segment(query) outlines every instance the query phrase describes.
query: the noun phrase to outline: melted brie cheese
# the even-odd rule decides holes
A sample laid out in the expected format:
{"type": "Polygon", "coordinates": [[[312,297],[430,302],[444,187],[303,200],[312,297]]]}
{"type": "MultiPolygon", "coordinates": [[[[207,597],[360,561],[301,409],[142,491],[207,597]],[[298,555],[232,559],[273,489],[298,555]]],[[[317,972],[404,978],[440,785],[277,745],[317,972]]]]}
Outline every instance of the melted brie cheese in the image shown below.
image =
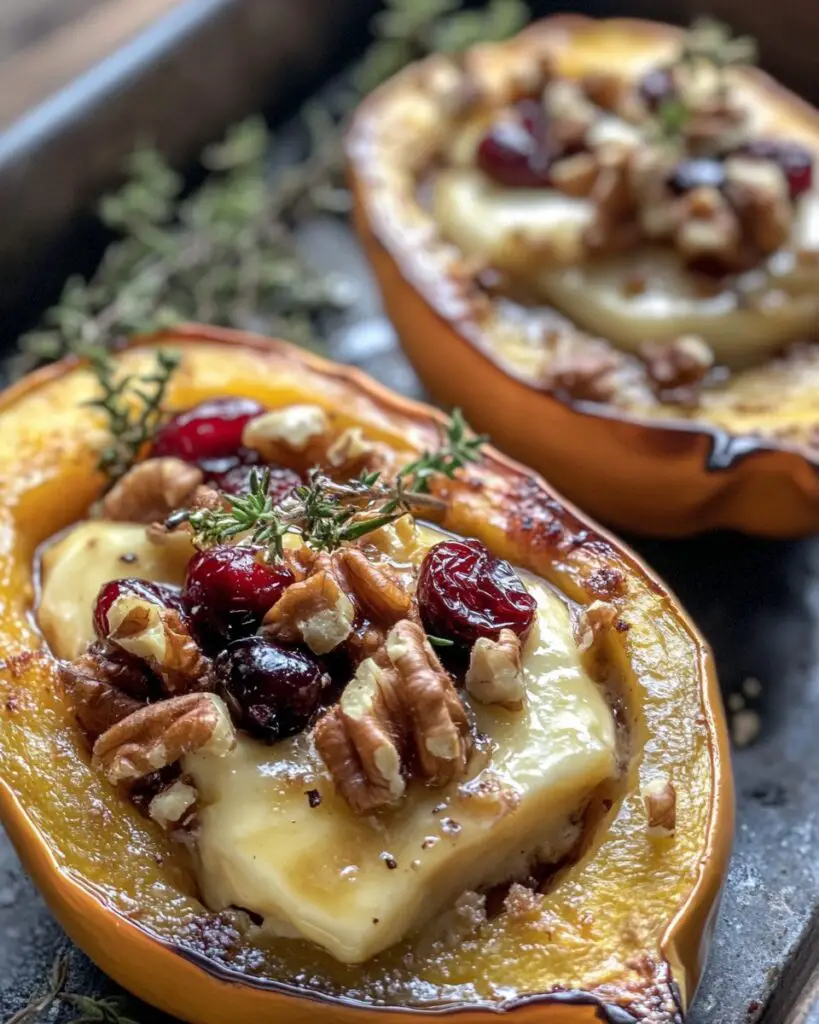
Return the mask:
{"type": "Polygon", "coordinates": [[[182,585],[191,547],[160,547],[148,542],[144,525],[104,521],[89,521],[78,525],[44,551],[42,558],[41,597],[37,613],[40,626],[52,650],[57,657],[69,660],[76,658],[96,637],[93,624],[93,609],[101,584],[125,576],[182,585]]]}
{"type": "MultiPolygon", "coordinates": [[[[344,962],[362,962],[395,943],[452,903],[462,891],[525,875],[533,862],[550,863],[567,853],[577,837],[577,819],[593,789],[616,772],[615,731],[611,709],[582,666],[565,603],[544,583],[528,575],[524,582],[537,601],[537,617],[522,656],[526,699],[522,712],[470,702],[477,729],[487,737],[488,749],[475,752],[469,781],[433,791],[413,781],[398,808],[377,818],[356,816],[337,795],[308,733],[267,746],[242,735],[234,753],[220,759],[202,754],[186,757],[183,767],[198,791],[200,826],[198,837],[199,880],[205,902],[214,909],[237,905],[263,916],[268,927],[278,933],[310,939],[344,962]]],[[[83,523],[47,551],[43,561],[43,593],[38,617],[55,654],[71,658],[94,638],[90,610],[101,582],[127,574],[178,583],[183,572],[145,539],[144,527],[105,522],[83,523]]],[[[428,527],[406,533],[399,522],[372,540],[406,563],[417,562],[442,535],[428,527]]]]}
{"type": "MultiPolygon", "coordinates": [[[[593,217],[591,203],[548,189],[511,189],[495,186],[479,170],[458,168],[441,172],[434,186],[434,214],[446,237],[466,254],[485,258],[498,268],[522,275],[538,296],[589,333],[608,339],[621,350],[636,352],[644,341],[673,339],[683,334],[699,334],[709,343],[720,363],[739,368],[771,355],[788,342],[813,331],[819,326],[819,294],[814,273],[810,289],[799,286],[790,266],[773,258],[766,267],[753,273],[758,297],[769,291],[770,301],[756,301],[750,307],[740,289],[728,287],[716,294],[703,294],[677,254],[669,248],[647,247],[581,264],[582,234],[593,217]],[[638,278],[645,283],[645,290],[636,292],[628,284],[638,278]],[[549,255],[539,262],[538,250],[549,255]],[[563,265],[554,267],[555,256],[563,265]]],[[[819,195],[811,192],[800,199],[794,229],[794,244],[819,248],[819,195]]]]}

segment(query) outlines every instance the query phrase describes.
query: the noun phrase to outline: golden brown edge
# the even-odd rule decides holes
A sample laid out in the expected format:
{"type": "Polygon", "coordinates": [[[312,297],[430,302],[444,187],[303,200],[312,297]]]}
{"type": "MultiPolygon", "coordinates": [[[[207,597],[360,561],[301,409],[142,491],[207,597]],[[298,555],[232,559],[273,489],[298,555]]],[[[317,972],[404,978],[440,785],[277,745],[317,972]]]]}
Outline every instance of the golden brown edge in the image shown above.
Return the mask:
{"type": "MultiPolygon", "coordinates": [[[[670,590],[633,551],[552,489],[543,478],[490,447],[484,457],[506,476],[525,476],[558,502],[560,516],[571,515],[588,534],[587,542],[604,541],[649,587],[675,605],[679,617],[700,652],[701,704],[707,728],[713,790],[699,875],[690,892],[661,937],[660,945],[678,984],[683,983],[681,1001],[683,1009],[690,1003],[689,978],[699,979],[731,852],[734,827],[734,791],[728,734],[714,662],[709,646],[670,590]]],[[[212,980],[234,985],[239,984],[272,994],[293,996],[326,1004],[416,1016],[420,1013],[497,1013],[498,1007],[454,1003],[437,1009],[388,1008],[305,992],[282,983],[253,980],[168,944],[138,923],[117,913],[100,894],[66,872],[6,781],[0,778],[0,816],[27,867],[57,918],[64,922],[63,910],[71,905],[82,908],[82,916],[90,922],[105,912],[117,916],[119,929],[147,953],[151,946],[176,953],[186,966],[179,972],[195,985],[203,972],[212,980]]],[[[274,353],[340,380],[380,404],[412,418],[445,422],[444,414],[425,404],[398,395],[357,369],[335,364],[282,341],[255,334],[187,323],[178,328],[132,339],[126,347],[201,342],[243,346],[274,353]]],[[[33,372],[0,393],[0,413],[30,393],[74,370],[82,361],[73,356],[33,372]]],[[[585,996],[581,992],[524,997],[502,1006],[506,1012],[555,1000],[567,1002],[585,996]]],[[[116,955],[101,967],[115,975],[116,955]]],[[[609,1013],[606,1005],[591,997],[602,1013],[609,1013]]]]}
{"type": "MultiPolygon", "coordinates": [[[[422,285],[412,270],[412,256],[398,233],[366,203],[366,188],[358,181],[358,170],[349,145],[345,147],[353,190],[362,209],[367,208],[366,225],[374,240],[392,259],[409,285],[415,289],[462,343],[470,346],[500,373],[533,391],[582,415],[685,435],[698,435],[706,440],[708,453],[703,467],[709,472],[727,471],[743,460],[759,453],[780,452],[796,460],[795,465],[806,465],[819,471],[819,459],[788,443],[759,438],[754,433],[737,433],[699,421],[670,417],[666,419],[646,417],[615,409],[610,406],[576,399],[533,385],[529,378],[500,364],[478,333],[469,338],[449,320],[435,290],[422,285]]],[[[571,45],[574,34],[599,19],[576,13],[562,13],[545,17],[524,28],[511,42],[548,34],[564,37],[564,45],[571,45]]],[[[387,98],[391,89],[397,88],[403,79],[410,83],[413,64],[370,93],[359,106],[348,132],[348,141],[369,133],[371,124],[377,119],[379,107],[387,98]]],[[[746,72],[766,91],[776,95],[780,101],[798,108],[815,122],[819,134],[819,110],[759,68],[748,68],[746,72]]],[[[628,28],[634,34],[658,38],[681,37],[683,30],[673,25],[637,18],[602,19],[613,26],[628,28]]]]}

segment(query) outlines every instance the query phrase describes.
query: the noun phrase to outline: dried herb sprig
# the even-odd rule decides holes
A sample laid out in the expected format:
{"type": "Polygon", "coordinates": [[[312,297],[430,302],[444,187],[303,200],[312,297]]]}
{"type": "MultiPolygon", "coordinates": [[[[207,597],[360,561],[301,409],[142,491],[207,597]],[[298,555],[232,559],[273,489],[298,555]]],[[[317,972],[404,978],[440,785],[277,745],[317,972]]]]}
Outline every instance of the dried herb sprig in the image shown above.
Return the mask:
{"type": "Polygon", "coordinates": [[[181,361],[176,353],[163,350],[157,351],[155,369],[141,376],[128,375],[117,377],[115,364],[105,351],[97,349],[90,352],[89,357],[91,368],[99,384],[101,395],[91,400],[87,404],[104,412],[107,418],[107,426],[112,440],[100,452],[99,467],[113,483],[125,474],[137,460],[147,442],[153,437],[163,411],[163,404],[169,381],[181,361]]]}
{"type": "MultiPolygon", "coordinates": [[[[731,67],[754,64],[757,59],[757,43],[751,36],[734,36],[730,27],[711,17],[704,16],[695,19],[686,32],[678,53],[669,67],[672,75],[675,67],[685,68],[696,74],[697,68],[707,68],[714,72],[716,93],[719,98],[725,100],[729,83],[724,71],[731,67]]],[[[660,103],[655,116],[658,133],[662,139],[675,140],[681,136],[694,113],[679,95],[672,95],[664,98],[660,103]]]]}
{"type": "Polygon", "coordinates": [[[140,1024],[133,1019],[124,1015],[126,1004],[125,998],[116,996],[98,998],[66,992],[65,988],[68,980],[69,954],[62,949],[56,956],[52,965],[46,989],[42,994],[34,996],[29,1003],[6,1020],[5,1024],[39,1024],[56,1004],[61,1003],[72,1006],[80,1011],[80,1016],[73,1018],[69,1024],[140,1024]]]}
{"type": "Polygon", "coordinates": [[[318,466],[310,471],[307,484],[298,488],[281,503],[274,505],[268,493],[269,471],[251,473],[249,494],[239,496],[222,494],[226,507],[219,509],[201,509],[172,516],[166,525],[171,529],[186,521],[191,526],[197,543],[206,546],[242,536],[251,544],[266,547],[272,559],[281,559],[286,534],[297,534],[316,551],[332,551],[394,521],[405,513],[426,509],[442,509],[443,503],[429,493],[430,478],[437,474],[452,478],[458,470],[479,458],[486,438],[471,434],[460,412],[456,411],[445,429],[441,447],[433,452],[427,452],[401,469],[393,482],[387,482],[378,471],[364,472],[356,479],[344,484],[331,481],[318,466]]]}
{"type": "Polygon", "coordinates": [[[16,368],[23,372],[33,361],[57,359],[68,352],[86,353],[121,336],[168,327],[188,319],[267,331],[306,344],[313,344],[316,324],[348,305],[353,293],[347,280],[318,272],[301,255],[296,235],[299,225],[317,211],[341,214],[349,211],[349,196],[343,184],[343,152],[341,141],[350,112],[365,93],[409,61],[437,49],[461,49],[481,39],[503,38],[520,28],[529,14],[522,0],[491,0],[483,9],[459,11],[460,0],[388,0],[385,10],[373,18],[373,43],[351,76],[348,89],[336,90],[333,106],[311,102],[302,113],[309,132],[309,148],[303,161],[269,176],[268,157],[276,142],[260,119],[254,117],[234,127],[221,144],[206,149],[201,162],[212,173],[206,184],[191,196],[183,196],[183,181],[154,149],[140,150],[129,160],[126,187],[103,200],[98,211],[103,222],[119,234],[89,282],[75,276],[68,280],[58,303],[45,314],[42,325],[22,338],[24,357],[16,368]]]}

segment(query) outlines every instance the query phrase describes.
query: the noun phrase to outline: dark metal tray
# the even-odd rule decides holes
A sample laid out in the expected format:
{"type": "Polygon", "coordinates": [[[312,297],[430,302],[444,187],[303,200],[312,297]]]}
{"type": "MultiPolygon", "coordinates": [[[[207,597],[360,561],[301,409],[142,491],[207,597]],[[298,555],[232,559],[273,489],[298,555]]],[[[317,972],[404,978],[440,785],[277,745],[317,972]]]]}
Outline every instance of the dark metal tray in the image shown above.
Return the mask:
{"type": "MultiPolygon", "coordinates": [[[[772,542],[723,533],[685,541],[663,541],[627,538],[674,588],[715,648],[723,690],[741,747],[735,751],[738,815],[735,853],[707,971],[689,1019],[690,1024],[819,1024],[819,1008],[815,1008],[819,887],[819,631],[819,540],[772,542]]],[[[381,315],[376,292],[351,233],[330,220],[314,222],[304,234],[304,245],[321,269],[340,270],[359,279],[360,300],[328,338],[331,357],[361,366],[388,385],[410,396],[422,395],[417,379],[398,348],[391,327],[381,315]]],[[[45,986],[54,956],[67,942],[24,873],[4,834],[0,834],[0,1020],[6,1020],[45,986]]],[[[779,0],[776,12],[761,3],[745,6],[727,0],[710,6],[739,25],[762,34],[776,22],[778,28],[765,37],[775,70],[783,67],[783,34],[799,33],[795,23],[785,32],[778,13],[797,10],[815,26],[819,23],[819,10],[795,0],[779,0]]],[[[118,991],[77,949],[71,949],[68,990],[103,996],[118,991]]],[[[168,1019],[131,999],[126,1015],[146,1024],[168,1019]]],[[[662,16],[685,19],[694,4],[668,3],[662,16]]],[[[791,65],[786,78],[804,84],[810,62],[791,65]]],[[[657,15],[658,4],[636,1],[628,12],[657,15]]],[[[596,13],[624,12],[621,4],[592,4],[596,13]]],[[[66,1008],[53,1020],[69,1020],[77,1013],[66,1008]]],[[[333,5],[323,4],[325,16],[333,5]]]]}

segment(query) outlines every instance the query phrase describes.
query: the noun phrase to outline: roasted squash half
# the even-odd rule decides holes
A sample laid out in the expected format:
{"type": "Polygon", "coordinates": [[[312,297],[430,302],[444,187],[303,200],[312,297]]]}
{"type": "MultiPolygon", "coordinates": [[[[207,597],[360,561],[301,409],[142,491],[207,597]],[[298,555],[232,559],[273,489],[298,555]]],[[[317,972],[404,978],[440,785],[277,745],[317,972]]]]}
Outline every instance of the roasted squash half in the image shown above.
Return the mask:
{"type": "Polygon", "coordinates": [[[509,42],[475,47],[459,60],[437,54],[401,72],[362,103],[348,136],[347,151],[360,235],[401,341],[426,386],[439,401],[457,405],[502,448],[535,468],[590,513],[618,527],[659,535],[683,535],[722,526],[775,537],[807,534],[819,526],[816,426],[817,365],[816,192],[810,175],[819,146],[819,119],[814,109],[757,70],[744,67],[719,71],[702,109],[683,106],[702,83],[668,78],[693,66],[680,56],[688,38],[677,28],[647,21],[559,15],[533,25],[509,42]],[[765,218],[776,210],[777,228],[755,251],[748,238],[764,223],[749,212],[756,201],[765,218]],[[799,170],[756,158],[774,153],[798,159],[799,170]]]}
{"type": "MultiPolygon", "coordinates": [[[[541,478],[491,449],[437,492],[445,504],[439,527],[482,540],[498,555],[541,577],[578,608],[603,599],[616,605],[620,623],[605,636],[604,659],[617,680],[614,707],[626,754],[619,782],[587,810],[582,846],[549,883],[541,902],[516,915],[500,913],[484,921],[477,936],[452,947],[416,946],[412,937],[361,965],[342,964],[309,942],[244,933],[230,916],[211,912],[200,901],[191,867],[178,848],[90,765],[57,664],[36,624],[38,550],[48,539],[88,516],[103,487],[96,460],[106,437],[102,415],[87,404],[95,393],[96,381],[85,365],[71,359],[36,372],[8,390],[0,401],[0,512],[2,516],[0,665],[0,811],[18,852],[67,933],[100,967],[137,996],[186,1020],[210,1024],[269,1019],[304,1021],[318,1011],[332,1021],[448,1013],[476,1022],[502,1010],[516,1019],[571,1024],[592,1020],[678,1022],[692,998],[702,969],[732,842],[733,802],[728,742],[710,650],[674,598],[638,558],[557,496],[541,478]],[[658,779],[672,780],[676,796],[676,829],[652,837],[645,803],[658,779]]],[[[145,373],[160,346],[182,355],[169,392],[169,409],[184,409],[215,395],[243,395],[271,408],[307,401],[409,456],[435,443],[443,416],[431,408],[396,396],[356,371],[336,366],[278,341],[195,325],[136,341],[116,357],[121,372],[145,373]]]]}

